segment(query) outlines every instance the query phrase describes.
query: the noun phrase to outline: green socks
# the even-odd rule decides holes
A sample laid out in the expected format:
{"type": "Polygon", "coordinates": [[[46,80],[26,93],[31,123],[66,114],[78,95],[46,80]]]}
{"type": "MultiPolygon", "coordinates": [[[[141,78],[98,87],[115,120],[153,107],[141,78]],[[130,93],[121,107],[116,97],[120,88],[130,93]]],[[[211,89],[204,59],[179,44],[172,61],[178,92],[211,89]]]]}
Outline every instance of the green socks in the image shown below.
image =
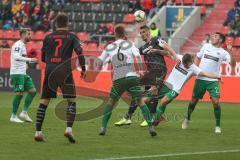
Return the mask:
{"type": "Polygon", "coordinates": [[[102,127],[106,128],[107,126],[107,124],[111,116],[112,112],[113,106],[112,106],[109,104],[107,104],[104,108],[103,112],[102,123],[102,127]]]}
{"type": "Polygon", "coordinates": [[[154,121],[158,121],[161,115],[165,112],[166,106],[160,106],[157,110],[154,117],[154,121]]]}
{"type": "Polygon", "coordinates": [[[150,127],[152,124],[150,116],[150,112],[146,104],[142,106],[140,106],[140,108],[144,117],[147,122],[148,126],[150,127]]]}
{"type": "Polygon", "coordinates": [[[15,115],[17,114],[17,111],[19,107],[19,105],[23,96],[24,95],[18,94],[17,94],[14,96],[13,103],[12,102],[13,106],[12,114],[15,115]]]}
{"type": "Polygon", "coordinates": [[[216,126],[219,127],[220,127],[221,111],[221,107],[219,106],[215,107],[214,108],[214,113],[216,121],[216,126]]]}
{"type": "Polygon", "coordinates": [[[36,92],[29,92],[26,97],[25,100],[23,111],[27,112],[30,105],[32,101],[36,94],[36,92]]]}
{"type": "Polygon", "coordinates": [[[190,120],[191,120],[191,115],[195,108],[196,104],[190,103],[189,104],[187,114],[187,119],[190,120]]]}

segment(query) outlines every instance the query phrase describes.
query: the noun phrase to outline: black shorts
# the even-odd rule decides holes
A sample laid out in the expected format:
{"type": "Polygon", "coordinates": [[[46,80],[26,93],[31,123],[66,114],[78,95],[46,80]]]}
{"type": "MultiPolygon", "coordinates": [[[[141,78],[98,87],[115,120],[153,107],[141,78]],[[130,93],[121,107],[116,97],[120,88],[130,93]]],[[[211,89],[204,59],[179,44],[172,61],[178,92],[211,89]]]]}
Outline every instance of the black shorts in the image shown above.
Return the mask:
{"type": "Polygon", "coordinates": [[[145,86],[149,86],[156,85],[154,86],[162,85],[162,84],[164,81],[166,74],[166,70],[156,69],[154,70],[150,70],[145,73],[143,77],[141,77],[140,82],[140,84],[145,86]]]}
{"type": "Polygon", "coordinates": [[[42,99],[47,98],[56,98],[57,94],[58,88],[60,88],[63,96],[63,98],[74,98],[76,97],[76,93],[75,86],[73,78],[72,73],[71,71],[64,71],[60,70],[58,71],[46,71],[42,90],[42,95],[41,97],[42,99]]]}

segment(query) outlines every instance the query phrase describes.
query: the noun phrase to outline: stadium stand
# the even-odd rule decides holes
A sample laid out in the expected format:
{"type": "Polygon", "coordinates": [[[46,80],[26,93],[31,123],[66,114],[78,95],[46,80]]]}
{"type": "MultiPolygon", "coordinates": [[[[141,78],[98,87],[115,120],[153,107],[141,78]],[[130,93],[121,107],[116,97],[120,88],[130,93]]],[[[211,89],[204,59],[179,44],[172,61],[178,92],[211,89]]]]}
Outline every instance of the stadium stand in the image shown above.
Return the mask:
{"type": "MultiPolygon", "coordinates": [[[[207,30],[209,34],[216,32],[217,31],[218,31],[228,36],[225,42],[233,42],[233,46],[235,47],[233,53],[239,54],[239,50],[238,47],[240,47],[239,42],[240,41],[238,37],[235,40],[234,38],[229,36],[228,35],[231,30],[230,26],[224,25],[227,22],[225,22],[228,18],[228,14],[230,10],[236,9],[235,13],[233,14],[237,14],[239,12],[239,8],[236,8],[234,4],[235,4],[236,0],[220,0],[220,2],[215,6],[211,12],[204,20],[203,24],[198,28],[196,30],[185,44],[181,47],[180,51],[181,53],[185,53],[189,52],[192,53],[196,53],[199,49],[201,43],[204,39],[204,37],[206,33],[207,30]]],[[[205,1],[205,5],[212,5],[212,1],[205,1]]],[[[197,4],[202,4],[202,2],[198,0],[197,4]]],[[[233,20],[231,19],[227,21],[231,22],[233,20]]]]}

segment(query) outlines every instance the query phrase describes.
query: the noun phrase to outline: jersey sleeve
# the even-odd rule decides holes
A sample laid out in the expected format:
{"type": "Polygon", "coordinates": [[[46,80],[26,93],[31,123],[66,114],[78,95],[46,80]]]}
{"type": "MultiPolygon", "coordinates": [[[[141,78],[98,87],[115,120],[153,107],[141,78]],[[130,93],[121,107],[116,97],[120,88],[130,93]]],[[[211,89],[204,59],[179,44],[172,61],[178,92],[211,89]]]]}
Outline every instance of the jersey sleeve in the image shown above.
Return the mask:
{"type": "Polygon", "coordinates": [[[105,62],[109,56],[109,55],[108,51],[104,50],[100,56],[98,58],[103,62],[105,62]]]}
{"type": "Polygon", "coordinates": [[[45,57],[47,53],[47,37],[45,37],[43,41],[43,45],[41,51],[42,52],[41,57],[42,62],[43,62],[47,61],[45,59],[45,57]]]}
{"type": "Polygon", "coordinates": [[[140,56],[140,53],[138,48],[133,44],[132,48],[132,52],[134,56],[140,56]]]}
{"type": "Polygon", "coordinates": [[[159,37],[157,40],[157,44],[158,46],[163,48],[166,43],[166,41],[165,41],[161,38],[159,37]]]}
{"type": "Polygon", "coordinates": [[[200,74],[201,71],[202,73],[202,71],[199,67],[194,64],[192,64],[190,70],[191,68],[191,70],[193,73],[193,75],[197,75],[196,76],[200,74]]]}
{"type": "Polygon", "coordinates": [[[82,45],[79,38],[75,35],[73,37],[73,46],[74,50],[77,54],[78,55],[82,54],[82,45]]]}
{"type": "Polygon", "coordinates": [[[31,58],[24,57],[19,54],[22,52],[22,49],[20,45],[14,44],[11,50],[11,54],[13,55],[13,59],[17,61],[20,61],[27,62],[31,61],[31,58]]]}
{"type": "Polygon", "coordinates": [[[86,69],[85,64],[85,59],[83,55],[82,54],[82,45],[79,38],[75,35],[73,35],[73,48],[76,53],[77,54],[79,63],[83,71],[87,70],[86,69]]]}
{"type": "Polygon", "coordinates": [[[206,47],[208,44],[204,44],[201,48],[199,52],[197,53],[197,57],[200,58],[202,58],[206,47]]]}
{"type": "Polygon", "coordinates": [[[230,54],[226,51],[224,51],[224,55],[222,61],[222,63],[227,64],[229,64],[231,62],[231,58],[230,54]]]}

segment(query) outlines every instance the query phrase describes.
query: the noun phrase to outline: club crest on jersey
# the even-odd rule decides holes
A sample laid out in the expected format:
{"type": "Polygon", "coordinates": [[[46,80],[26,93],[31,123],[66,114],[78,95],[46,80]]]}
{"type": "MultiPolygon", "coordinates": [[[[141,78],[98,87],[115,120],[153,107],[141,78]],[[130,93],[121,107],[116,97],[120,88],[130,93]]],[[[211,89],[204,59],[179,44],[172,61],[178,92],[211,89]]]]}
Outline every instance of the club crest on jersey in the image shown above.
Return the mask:
{"type": "Polygon", "coordinates": [[[150,46],[146,48],[142,51],[144,54],[148,54],[149,50],[150,50],[154,47],[150,46]]]}

